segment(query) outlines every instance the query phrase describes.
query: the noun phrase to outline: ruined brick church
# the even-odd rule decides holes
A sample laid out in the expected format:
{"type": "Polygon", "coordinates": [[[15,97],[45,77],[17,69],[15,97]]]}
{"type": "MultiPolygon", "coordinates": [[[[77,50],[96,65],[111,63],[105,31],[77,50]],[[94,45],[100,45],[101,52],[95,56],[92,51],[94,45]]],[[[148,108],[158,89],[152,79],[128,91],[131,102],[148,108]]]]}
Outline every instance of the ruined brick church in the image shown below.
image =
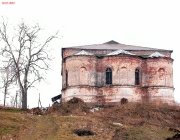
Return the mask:
{"type": "Polygon", "coordinates": [[[128,100],[128,102],[160,102],[173,103],[174,99],[173,74],[173,60],[171,57],[172,50],[168,50],[152,48],[136,46],[128,45],[121,44],[113,40],[102,44],[89,45],[72,47],[62,48],[62,102],[66,102],[74,97],[80,98],[89,105],[110,105],[119,104],[124,98],[128,100]]]}

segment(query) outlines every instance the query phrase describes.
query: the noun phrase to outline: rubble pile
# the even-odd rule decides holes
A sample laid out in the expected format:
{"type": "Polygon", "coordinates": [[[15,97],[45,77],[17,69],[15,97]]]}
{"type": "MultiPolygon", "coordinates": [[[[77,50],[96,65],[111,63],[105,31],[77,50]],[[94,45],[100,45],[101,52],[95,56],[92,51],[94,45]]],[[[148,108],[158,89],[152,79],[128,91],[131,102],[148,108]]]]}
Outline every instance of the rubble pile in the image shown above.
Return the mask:
{"type": "Polygon", "coordinates": [[[48,108],[47,114],[55,112],[56,113],[63,115],[71,115],[69,114],[83,115],[89,112],[89,109],[82,99],[74,97],[72,99],[67,102],[59,104],[54,104],[52,107],[48,108]]]}
{"type": "Polygon", "coordinates": [[[28,108],[27,113],[29,113],[33,115],[42,115],[46,113],[47,109],[45,108],[41,108],[37,107],[35,108],[29,109],[28,108]]]}

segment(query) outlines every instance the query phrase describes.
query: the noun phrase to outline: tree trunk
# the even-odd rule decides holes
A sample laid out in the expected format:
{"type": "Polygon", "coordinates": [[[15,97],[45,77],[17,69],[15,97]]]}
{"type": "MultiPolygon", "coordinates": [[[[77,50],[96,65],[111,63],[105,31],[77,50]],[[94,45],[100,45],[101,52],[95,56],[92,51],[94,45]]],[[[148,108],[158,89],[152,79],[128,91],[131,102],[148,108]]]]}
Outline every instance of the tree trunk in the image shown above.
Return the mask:
{"type": "Polygon", "coordinates": [[[27,90],[23,89],[22,92],[22,110],[27,110],[27,90]]]}
{"type": "Polygon", "coordinates": [[[7,91],[7,87],[5,85],[4,96],[4,108],[6,105],[6,97],[7,91]]]}
{"type": "Polygon", "coordinates": [[[4,106],[5,108],[6,99],[6,95],[4,95],[4,106]]]}

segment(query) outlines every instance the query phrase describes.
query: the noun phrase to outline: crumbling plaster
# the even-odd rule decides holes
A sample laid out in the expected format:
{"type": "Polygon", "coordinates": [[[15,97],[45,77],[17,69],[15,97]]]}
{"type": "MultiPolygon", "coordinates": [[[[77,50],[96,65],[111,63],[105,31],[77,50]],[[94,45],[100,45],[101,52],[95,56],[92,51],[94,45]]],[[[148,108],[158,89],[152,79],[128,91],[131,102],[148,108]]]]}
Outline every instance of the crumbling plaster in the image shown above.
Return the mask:
{"type": "MultiPolygon", "coordinates": [[[[119,104],[122,98],[126,98],[129,102],[151,101],[172,103],[174,102],[174,98],[173,94],[174,90],[173,83],[173,70],[172,66],[174,60],[170,58],[172,52],[165,51],[160,53],[167,57],[147,58],[141,57],[142,54],[149,55],[155,51],[129,51],[135,55],[122,54],[109,56],[83,55],[73,55],[81,51],[77,49],[71,49],[67,48],[62,50],[63,63],[62,64],[62,101],[65,102],[69,100],[74,97],[77,97],[82,99],[87,103],[91,105],[104,104],[102,105],[115,104],[119,104]],[[112,84],[106,86],[106,69],[111,67],[112,73],[112,84]],[[139,77],[140,85],[135,85],[135,69],[139,69],[140,79],[139,77]],[[66,79],[66,70],[68,73],[68,79],[66,79]]],[[[112,52],[112,50],[88,50],[89,53],[96,54],[107,54],[112,52]]]]}

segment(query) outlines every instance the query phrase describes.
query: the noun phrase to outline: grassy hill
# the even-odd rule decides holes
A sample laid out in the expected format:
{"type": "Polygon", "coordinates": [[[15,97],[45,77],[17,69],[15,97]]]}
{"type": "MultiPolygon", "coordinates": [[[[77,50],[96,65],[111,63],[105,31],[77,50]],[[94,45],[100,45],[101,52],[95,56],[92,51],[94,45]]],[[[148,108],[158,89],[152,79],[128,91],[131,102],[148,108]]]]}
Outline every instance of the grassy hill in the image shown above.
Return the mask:
{"type": "Polygon", "coordinates": [[[82,101],[79,100],[75,102],[70,102],[51,107],[46,114],[40,116],[38,115],[33,115],[27,112],[23,112],[17,109],[8,109],[0,108],[0,139],[3,140],[130,140],[134,139],[139,140],[164,140],[174,135],[179,132],[180,128],[180,107],[176,106],[169,106],[166,104],[158,105],[158,106],[151,104],[129,103],[122,105],[111,107],[104,108],[100,110],[92,112],[86,106],[82,101]]]}

